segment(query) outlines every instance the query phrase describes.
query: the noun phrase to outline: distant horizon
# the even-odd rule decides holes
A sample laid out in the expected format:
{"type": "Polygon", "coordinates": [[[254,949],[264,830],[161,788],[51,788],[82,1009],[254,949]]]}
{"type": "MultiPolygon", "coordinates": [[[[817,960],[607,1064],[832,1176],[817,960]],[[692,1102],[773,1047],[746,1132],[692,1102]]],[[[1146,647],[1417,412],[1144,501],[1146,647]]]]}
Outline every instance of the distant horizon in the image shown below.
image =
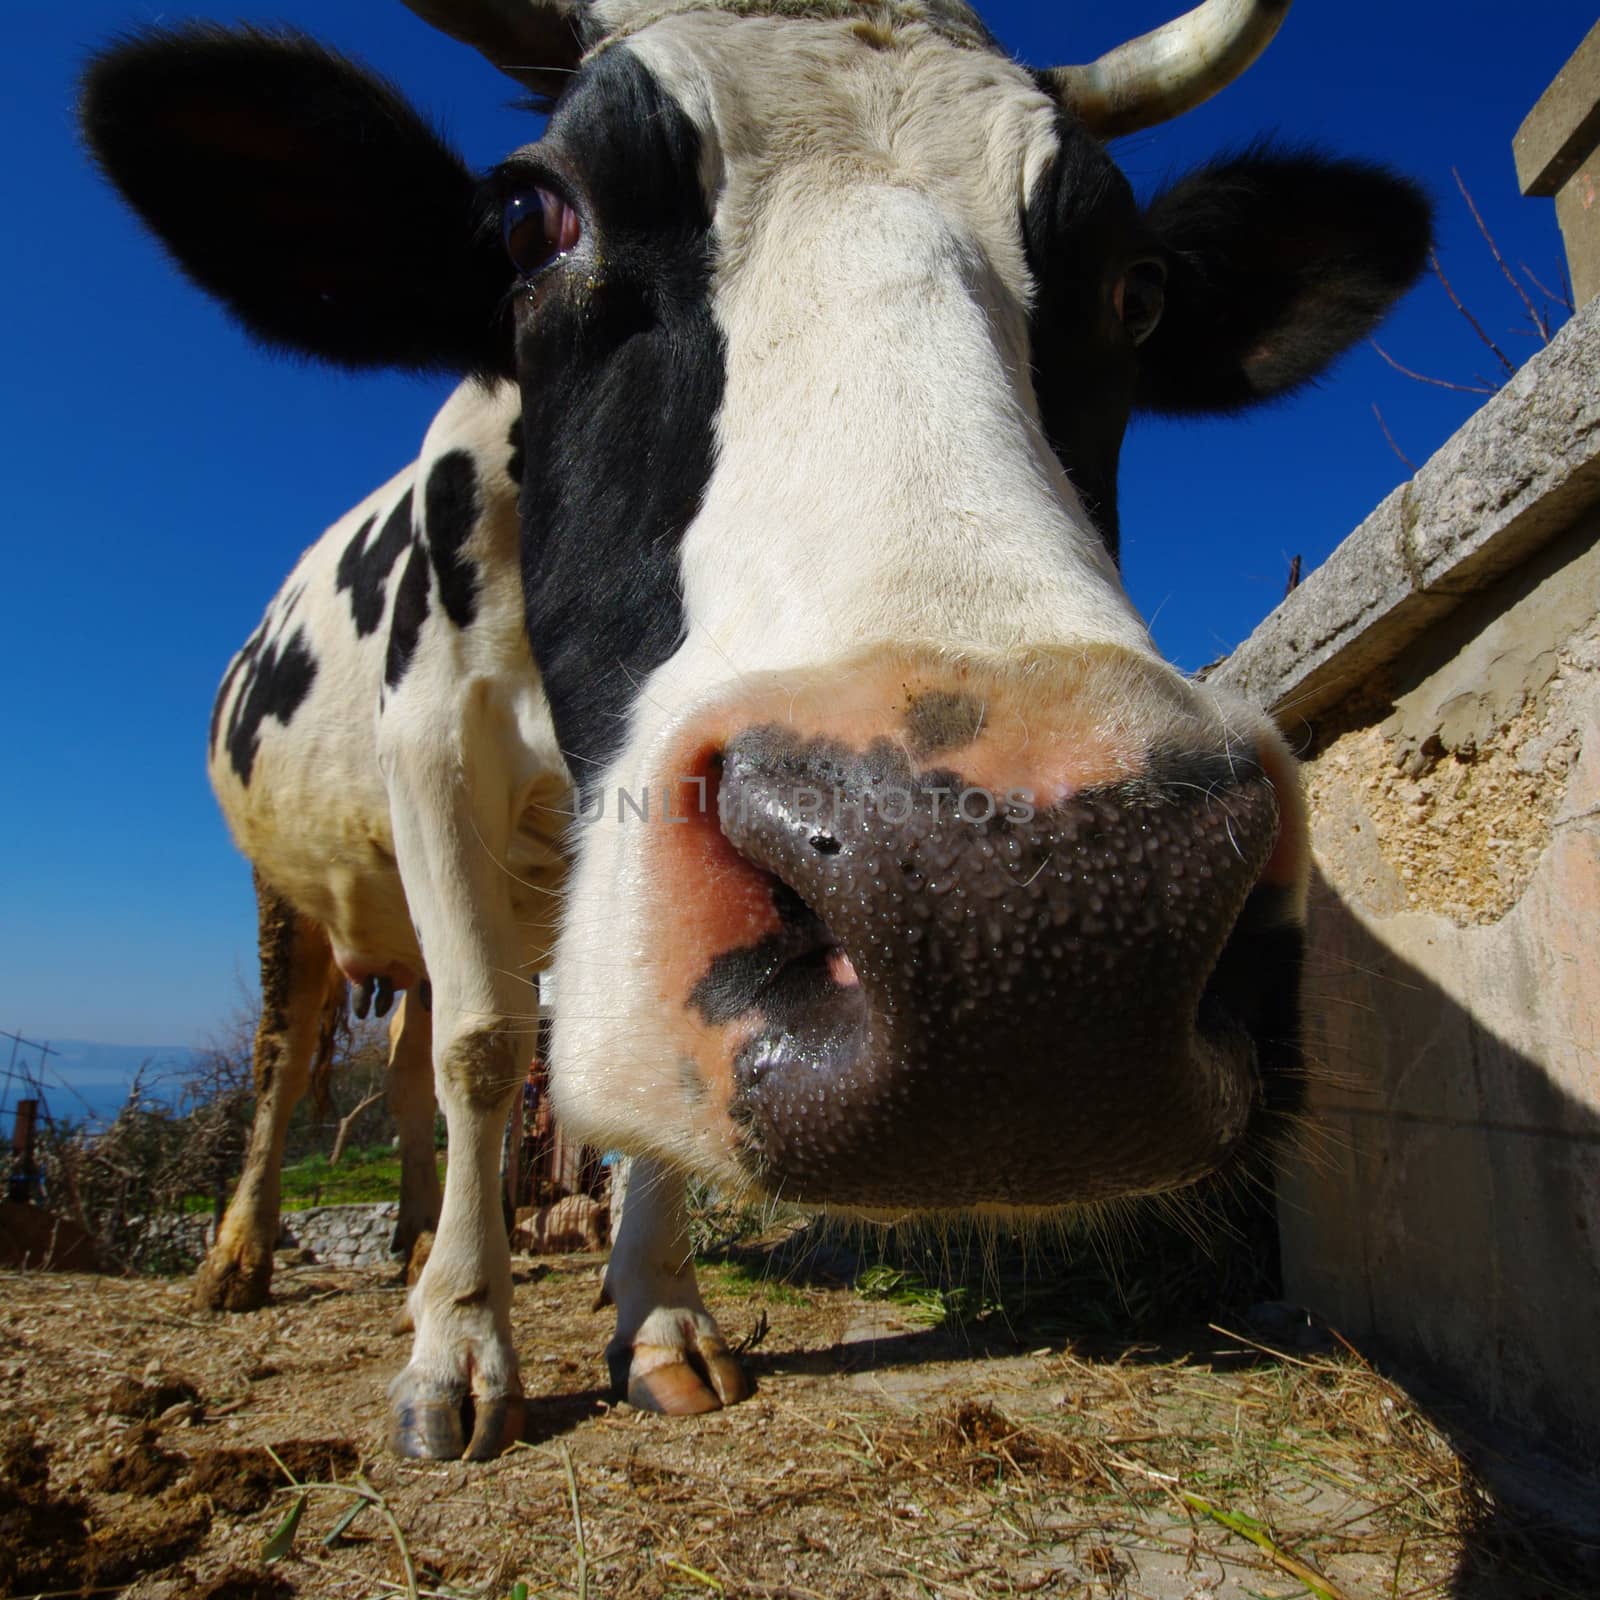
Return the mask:
{"type": "Polygon", "coordinates": [[[191,1065],[203,1047],[171,1044],[119,1043],[68,1038],[45,1039],[20,1029],[7,1029],[0,1037],[0,1139],[9,1140],[17,1099],[26,1098],[24,1077],[40,1081],[49,1115],[58,1122],[111,1121],[126,1102],[136,1080],[147,1068],[146,1086],[154,1100],[170,1103],[175,1096],[161,1092],[167,1081],[191,1065]],[[11,1034],[21,1033],[28,1042],[17,1049],[13,1063],[11,1034]],[[46,1045],[52,1054],[41,1058],[37,1045],[46,1045]]]}
{"type": "Polygon", "coordinates": [[[11,1035],[20,1035],[22,1040],[19,1050],[19,1056],[42,1045],[54,1053],[66,1050],[87,1048],[143,1049],[155,1051],[193,1051],[204,1047],[203,1042],[185,1044],[174,1041],[152,1043],[146,1040],[88,1039],[66,1034],[41,1033],[37,1030],[7,1029],[0,1036],[0,1055],[9,1056],[11,1035]]]}

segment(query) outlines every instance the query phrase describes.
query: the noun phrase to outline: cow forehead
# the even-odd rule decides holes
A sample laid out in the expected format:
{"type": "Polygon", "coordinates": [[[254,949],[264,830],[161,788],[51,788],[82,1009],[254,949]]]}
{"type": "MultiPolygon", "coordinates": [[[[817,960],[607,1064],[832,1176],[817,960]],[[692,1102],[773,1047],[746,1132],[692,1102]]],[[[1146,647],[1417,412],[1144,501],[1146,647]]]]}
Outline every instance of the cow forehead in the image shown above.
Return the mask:
{"type": "Polygon", "coordinates": [[[719,13],[740,18],[758,17],[815,20],[839,20],[887,31],[916,24],[940,33],[951,42],[964,48],[995,49],[995,41],[975,11],[960,0],[595,0],[588,8],[591,33],[599,38],[590,54],[664,19],[696,13],[719,13]]]}
{"type": "Polygon", "coordinates": [[[1027,293],[1019,221],[1029,195],[1059,151],[1059,111],[1025,71],[974,35],[956,38],[917,9],[869,11],[888,21],[862,20],[862,7],[842,7],[819,18],[689,8],[626,35],[617,45],[639,59],[699,132],[707,210],[714,216],[725,265],[735,265],[738,242],[774,214],[825,206],[829,195],[860,185],[914,188],[933,199],[949,224],[978,241],[1020,296],[1027,293]]]}

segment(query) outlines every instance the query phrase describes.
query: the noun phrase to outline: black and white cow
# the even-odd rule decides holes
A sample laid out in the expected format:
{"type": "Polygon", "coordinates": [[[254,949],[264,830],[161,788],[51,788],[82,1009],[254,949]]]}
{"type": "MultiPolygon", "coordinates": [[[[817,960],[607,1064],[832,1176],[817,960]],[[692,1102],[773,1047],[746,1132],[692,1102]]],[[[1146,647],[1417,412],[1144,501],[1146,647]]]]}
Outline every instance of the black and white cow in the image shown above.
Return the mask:
{"type": "Polygon", "coordinates": [[[473,827],[494,853],[497,897],[522,935],[496,930],[530,975],[547,965],[553,909],[565,873],[559,834],[572,809],[566,776],[523,631],[517,517],[521,406],[513,383],[464,384],[434,418],[416,462],[335,523],[302,558],[223,678],[208,739],[210,779],[240,850],[256,865],[263,1006],[255,1046],[256,1112],[245,1169],[195,1286],[198,1304],[218,1309],[251,1310],[267,1299],[279,1222],[279,1174],[289,1116],[309,1085],[317,1043],[327,1038],[350,981],[383,1015],[396,990],[420,989],[403,998],[390,1025],[389,1098],[399,1131],[402,1174],[397,1244],[404,1254],[437,1223],[441,1200],[435,1153],[431,1031],[424,963],[407,901],[418,893],[414,873],[400,871],[389,763],[415,778],[421,769],[392,745],[421,717],[436,762],[476,763],[471,780],[487,810],[452,822],[473,827]]]}
{"type": "Polygon", "coordinates": [[[532,1036],[527,973],[553,960],[558,1006],[552,1065],[558,1110],[576,1134],[642,1157],[608,1279],[620,1315],[612,1355],[634,1401],[685,1412],[740,1398],[746,1384],[697,1296],[682,1223],[682,1174],[877,1216],[960,1210],[1017,1218],[1186,1184],[1241,1158],[1295,1103],[1297,946],[1307,849],[1292,763],[1267,719],[1164,665],[1117,576],[1117,456],[1129,411],[1230,412],[1295,389],[1366,332],[1420,269],[1427,209],[1411,186],[1370,166],[1260,150],[1197,170],[1141,211],[1101,141],[1184,109],[1249,62],[1281,18],[1284,0],[1221,0],[1090,67],[1033,74],[1012,63],[960,0],[412,0],[554,101],[546,135],[475,179],[387,86],[302,38],[204,27],[149,31],[104,52],[87,77],[84,124],[102,166],[192,276],[266,342],[345,364],[448,368],[468,378],[431,428],[419,462],[309,551],[222,695],[212,771],[243,849],[332,972],[432,985],[431,1053],[451,1146],[437,1245],[412,1298],[416,1348],[392,1392],[396,1448],[431,1456],[491,1454],[516,1432],[521,1401],[494,1175],[502,1121],[532,1036]]]}

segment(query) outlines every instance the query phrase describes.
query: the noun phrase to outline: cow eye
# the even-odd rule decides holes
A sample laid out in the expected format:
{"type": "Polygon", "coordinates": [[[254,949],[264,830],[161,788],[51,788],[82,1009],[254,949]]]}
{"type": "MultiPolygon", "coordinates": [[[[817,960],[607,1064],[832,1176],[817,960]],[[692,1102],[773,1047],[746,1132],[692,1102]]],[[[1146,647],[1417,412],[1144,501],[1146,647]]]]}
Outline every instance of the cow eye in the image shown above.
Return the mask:
{"type": "Polygon", "coordinates": [[[1128,267],[1115,286],[1113,297],[1117,315],[1135,344],[1142,343],[1155,329],[1163,310],[1166,267],[1160,260],[1152,258],[1135,262],[1128,267]]]}
{"type": "Polygon", "coordinates": [[[573,249],[579,241],[581,228],[577,213],[555,193],[547,189],[532,187],[512,193],[504,204],[502,216],[503,240],[511,261],[524,276],[536,273],[573,249]]]}

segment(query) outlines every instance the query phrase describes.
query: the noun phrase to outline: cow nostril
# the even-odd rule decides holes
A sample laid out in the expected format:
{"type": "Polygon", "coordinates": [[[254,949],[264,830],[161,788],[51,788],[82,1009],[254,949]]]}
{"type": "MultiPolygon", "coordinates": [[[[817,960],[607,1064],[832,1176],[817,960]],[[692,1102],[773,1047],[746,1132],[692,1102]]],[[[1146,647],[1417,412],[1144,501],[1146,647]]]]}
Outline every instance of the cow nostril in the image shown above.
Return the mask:
{"type": "Polygon", "coordinates": [[[834,836],[824,833],[819,833],[812,836],[809,842],[812,849],[821,854],[828,855],[837,854],[841,848],[841,842],[834,836]]]}

